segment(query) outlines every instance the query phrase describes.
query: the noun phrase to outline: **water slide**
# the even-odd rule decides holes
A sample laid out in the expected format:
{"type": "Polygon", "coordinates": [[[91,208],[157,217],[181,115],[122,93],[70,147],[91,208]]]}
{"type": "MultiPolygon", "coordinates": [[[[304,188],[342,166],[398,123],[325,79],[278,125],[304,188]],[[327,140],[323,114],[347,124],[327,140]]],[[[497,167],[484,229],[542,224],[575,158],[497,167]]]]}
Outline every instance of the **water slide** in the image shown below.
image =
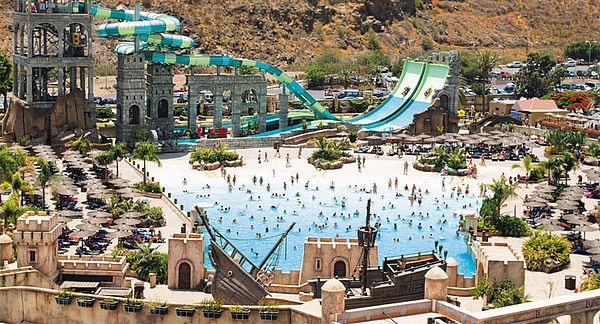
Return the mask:
{"type": "Polygon", "coordinates": [[[406,105],[392,116],[384,120],[362,126],[369,130],[383,132],[393,131],[405,128],[413,121],[413,116],[429,107],[432,101],[434,92],[443,88],[446,80],[449,69],[448,66],[432,64],[427,64],[423,78],[416,92],[416,95],[408,101],[406,105]]]}
{"type": "MultiPolygon", "coordinates": [[[[135,52],[134,36],[139,35],[139,48],[143,52],[146,61],[161,63],[191,65],[242,66],[249,66],[261,69],[272,75],[300,100],[303,104],[316,113],[318,118],[336,120],[340,120],[330,113],[291,77],[279,69],[265,63],[246,59],[237,59],[227,55],[186,55],[160,51],[166,47],[184,49],[193,47],[194,43],[192,38],[186,36],[164,33],[174,31],[180,27],[180,22],[178,18],[167,15],[142,11],[139,11],[139,19],[136,19],[136,12],[132,10],[115,10],[91,5],[90,10],[92,15],[102,18],[120,20],[121,22],[100,24],[97,29],[98,35],[102,37],[113,37],[125,40],[116,46],[115,51],[121,54],[130,54],[135,52]]],[[[72,7],[74,12],[85,12],[85,3],[74,1],[72,7]]],[[[66,5],[61,10],[68,10],[66,5]]]]}
{"type": "Polygon", "coordinates": [[[418,62],[405,61],[404,67],[400,79],[391,94],[377,107],[371,111],[363,115],[346,121],[355,124],[359,124],[363,125],[386,120],[393,115],[399,110],[403,108],[406,103],[410,101],[410,100],[416,92],[424,74],[424,72],[427,64],[418,62]]]}

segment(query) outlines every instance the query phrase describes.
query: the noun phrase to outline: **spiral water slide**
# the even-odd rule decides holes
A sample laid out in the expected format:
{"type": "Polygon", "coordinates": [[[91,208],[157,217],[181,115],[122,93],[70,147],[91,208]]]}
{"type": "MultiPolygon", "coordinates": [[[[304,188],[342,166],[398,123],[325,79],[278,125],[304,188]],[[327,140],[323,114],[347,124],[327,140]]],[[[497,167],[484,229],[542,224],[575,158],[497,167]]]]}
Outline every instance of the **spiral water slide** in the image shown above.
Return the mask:
{"type": "MultiPolygon", "coordinates": [[[[251,60],[234,58],[228,55],[187,55],[168,52],[168,48],[179,49],[193,48],[194,42],[190,37],[167,33],[174,31],[180,27],[180,21],[176,17],[151,12],[139,11],[139,19],[136,19],[136,11],[120,9],[116,10],[95,6],[91,6],[90,10],[92,15],[101,18],[120,20],[122,22],[106,23],[98,26],[97,33],[100,37],[113,37],[123,40],[115,48],[116,52],[122,54],[130,54],[135,52],[135,36],[139,35],[139,49],[143,52],[146,61],[171,64],[194,65],[239,66],[250,66],[263,70],[270,74],[281,83],[305,105],[313,111],[319,119],[340,120],[329,112],[291,77],[279,69],[265,63],[251,60]]],[[[72,6],[75,11],[85,12],[85,3],[73,1],[72,6]]]]}

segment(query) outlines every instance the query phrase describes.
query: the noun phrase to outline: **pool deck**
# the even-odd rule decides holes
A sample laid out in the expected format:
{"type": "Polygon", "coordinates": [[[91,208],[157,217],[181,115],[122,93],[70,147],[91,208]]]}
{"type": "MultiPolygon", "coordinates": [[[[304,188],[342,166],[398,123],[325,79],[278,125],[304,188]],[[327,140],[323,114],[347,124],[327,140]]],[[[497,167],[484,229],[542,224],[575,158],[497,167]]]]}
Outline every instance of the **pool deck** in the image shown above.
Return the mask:
{"type": "MultiPolygon", "coordinates": [[[[422,188],[441,187],[441,178],[439,174],[418,171],[410,167],[407,175],[402,174],[403,164],[406,159],[411,166],[416,157],[412,156],[402,158],[386,156],[378,157],[368,154],[361,154],[361,158],[367,156],[366,166],[360,173],[354,163],[337,170],[319,171],[305,161],[312,150],[304,149],[302,153],[302,159],[298,159],[298,149],[281,148],[281,158],[274,158],[275,149],[266,149],[270,161],[258,164],[259,149],[245,149],[236,151],[242,155],[245,163],[244,167],[227,169],[229,174],[236,175],[238,179],[246,181],[254,175],[272,178],[274,170],[276,179],[287,179],[298,172],[302,181],[308,179],[325,182],[333,180],[338,184],[357,184],[367,186],[375,182],[381,188],[385,188],[389,178],[398,177],[400,184],[415,184],[422,188]],[[286,154],[290,154],[292,167],[286,167],[286,154]]],[[[527,271],[525,292],[533,301],[574,293],[564,288],[564,275],[575,275],[578,279],[582,276],[581,264],[589,258],[582,255],[571,255],[571,264],[561,271],[551,274],[527,271]]],[[[148,162],[148,170],[151,176],[158,178],[166,176],[183,178],[187,177],[188,182],[195,181],[210,184],[224,181],[220,176],[218,171],[193,171],[188,162],[189,155],[177,154],[164,154],[159,156],[163,166],[159,168],[154,164],[148,162]]],[[[524,173],[520,169],[511,169],[513,161],[498,162],[486,161],[486,166],[481,166],[478,160],[478,179],[462,177],[446,177],[446,187],[469,184],[476,195],[480,184],[488,183],[503,174],[507,177],[524,173]]],[[[209,296],[203,293],[170,290],[163,286],[158,286],[153,289],[146,287],[145,293],[148,299],[167,299],[171,302],[191,302],[200,301],[209,296]]],[[[521,185],[517,191],[517,196],[508,200],[503,208],[503,213],[512,214],[516,209],[516,216],[522,213],[522,200],[525,194],[529,194],[533,191],[534,185],[526,187],[521,185]]],[[[160,229],[165,237],[179,232],[181,221],[170,209],[164,208],[168,225],[160,229]]],[[[515,249],[520,250],[525,238],[492,237],[491,241],[509,242],[515,249]]],[[[121,163],[121,168],[124,178],[140,182],[140,176],[125,163],[121,163]]],[[[481,309],[481,302],[468,297],[461,297],[460,299],[466,309],[476,311],[481,309]]],[[[149,198],[151,205],[165,207],[162,201],[149,198]]],[[[587,208],[591,209],[596,203],[593,199],[584,199],[587,208]]],[[[600,232],[587,233],[588,238],[600,238],[600,232]]],[[[534,152],[543,160],[542,148],[536,148],[534,152]]],[[[583,172],[579,169],[571,173],[571,180],[583,172]]],[[[158,250],[166,252],[166,244],[160,244],[158,250]]],[[[261,147],[260,152],[264,156],[265,149],[261,147]]],[[[427,319],[415,319],[416,323],[427,319]]],[[[386,153],[390,148],[383,148],[386,153]]]]}

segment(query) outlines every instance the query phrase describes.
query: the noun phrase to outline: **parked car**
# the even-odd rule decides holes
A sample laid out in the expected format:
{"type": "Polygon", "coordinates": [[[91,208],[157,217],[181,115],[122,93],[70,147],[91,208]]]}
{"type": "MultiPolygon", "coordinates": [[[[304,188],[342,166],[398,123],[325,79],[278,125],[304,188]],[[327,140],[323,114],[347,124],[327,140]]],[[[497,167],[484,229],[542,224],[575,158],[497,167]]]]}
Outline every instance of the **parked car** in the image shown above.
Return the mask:
{"type": "Polygon", "coordinates": [[[573,77],[576,76],[575,72],[573,71],[568,71],[568,73],[569,77],[573,77]]]}
{"type": "Polygon", "coordinates": [[[392,75],[387,75],[385,78],[386,81],[389,82],[396,82],[400,80],[396,77],[392,75]]]}
{"type": "Polygon", "coordinates": [[[514,83],[507,83],[503,89],[505,93],[514,93],[515,91],[515,87],[516,87],[514,83]]]}
{"type": "Polygon", "coordinates": [[[583,70],[577,70],[576,73],[577,76],[580,77],[586,77],[588,75],[587,71],[583,70]]]}
{"type": "Polygon", "coordinates": [[[376,88],[374,89],[373,90],[373,97],[377,98],[382,97],[383,97],[389,94],[389,90],[385,88],[376,88]]]}
{"type": "Polygon", "coordinates": [[[338,99],[356,99],[361,98],[359,89],[345,89],[338,94],[338,99]]]}
{"type": "Polygon", "coordinates": [[[116,104],[116,100],[113,98],[104,98],[103,100],[103,104],[106,105],[112,105],[116,104]]]}
{"type": "Polygon", "coordinates": [[[600,89],[600,83],[598,82],[587,82],[584,84],[592,89],[600,89]]]}
{"type": "Polygon", "coordinates": [[[563,83],[560,85],[560,89],[563,91],[567,91],[574,90],[575,86],[575,84],[573,83],[563,83]]]}
{"type": "Polygon", "coordinates": [[[512,62],[507,64],[507,68],[521,68],[523,65],[523,63],[519,61],[514,61],[512,62]]]}
{"type": "Polygon", "coordinates": [[[501,71],[500,74],[502,78],[512,78],[512,74],[510,72],[506,71],[501,71]]]}
{"type": "Polygon", "coordinates": [[[102,97],[100,97],[96,96],[95,98],[94,96],[94,102],[98,105],[103,105],[103,101],[102,97]]]}
{"type": "Polygon", "coordinates": [[[586,85],[580,84],[578,84],[573,87],[574,92],[575,91],[581,92],[588,91],[589,89],[589,87],[584,86],[586,85]]]}
{"type": "Polygon", "coordinates": [[[489,73],[489,77],[494,78],[501,78],[501,74],[500,72],[492,71],[489,73]]]}
{"type": "Polygon", "coordinates": [[[563,63],[563,65],[567,67],[575,67],[577,66],[577,62],[573,60],[569,60],[563,63]]]}

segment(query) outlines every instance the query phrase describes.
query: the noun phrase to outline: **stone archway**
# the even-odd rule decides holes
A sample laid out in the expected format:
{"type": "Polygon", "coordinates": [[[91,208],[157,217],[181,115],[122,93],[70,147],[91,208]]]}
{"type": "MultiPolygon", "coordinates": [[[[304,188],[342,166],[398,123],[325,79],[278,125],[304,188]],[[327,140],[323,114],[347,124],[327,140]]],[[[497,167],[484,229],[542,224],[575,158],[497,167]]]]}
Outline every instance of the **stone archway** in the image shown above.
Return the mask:
{"type": "Polygon", "coordinates": [[[178,289],[190,289],[191,287],[191,267],[189,263],[187,262],[182,262],[178,267],[178,289]]]}
{"type": "Polygon", "coordinates": [[[450,99],[448,94],[444,93],[440,95],[440,107],[444,110],[449,110],[450,99]]]}
{"type": "Polygon", "coordinates": [[[347,276],[347,270],[346,263],[342,260],[339,260],[335,261],[333,269],[333,277],[337,277],[342,278],[347,276]]]}
{"type": "Polygon", "coordinates": [[[168,118],[169,116],[169,104],[167,100],[163,98],[164,99],[160,99],[158,103],[158,118],[168,118]]]}
{"type": "Polygon", "coordinates": [[[129,124],[132,125],[136,125],[140,124],[140,110],[138,106],[136,105],[134,105],[129,108],[129,124]]]}

